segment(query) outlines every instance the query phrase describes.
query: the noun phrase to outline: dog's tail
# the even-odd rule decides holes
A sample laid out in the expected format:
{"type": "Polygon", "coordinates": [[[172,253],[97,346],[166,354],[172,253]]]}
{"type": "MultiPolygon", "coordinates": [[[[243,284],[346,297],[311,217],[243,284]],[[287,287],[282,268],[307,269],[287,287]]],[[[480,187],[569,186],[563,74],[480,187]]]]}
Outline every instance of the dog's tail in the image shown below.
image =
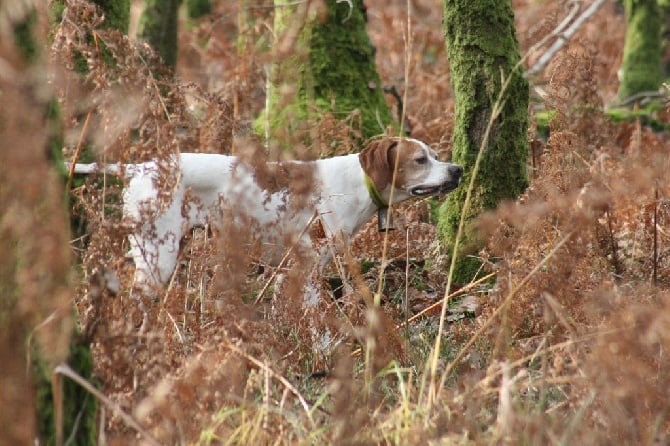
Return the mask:
{"type": "Polygon", "coordinates": [[[122,174],[122,170],[120,164],[110,164],[100,165],[96,163],[86,164],[82,164],[78,163],[74,164],[74,169],[71,170],[72,164],[68,162],[65,162],[65,168],[69,171],[71,171],[75,174],[85,174],[104,173],[112,175],[118,176],[122,174]]]}

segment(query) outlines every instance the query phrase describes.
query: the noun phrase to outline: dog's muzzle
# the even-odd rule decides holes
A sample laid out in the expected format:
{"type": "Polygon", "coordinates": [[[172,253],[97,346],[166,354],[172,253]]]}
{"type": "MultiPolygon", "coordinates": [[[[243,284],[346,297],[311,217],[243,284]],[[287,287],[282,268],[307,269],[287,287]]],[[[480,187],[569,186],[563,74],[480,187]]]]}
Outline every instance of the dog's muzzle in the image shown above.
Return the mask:
{"type": "Polygon", "coordinates": [[[437,185],[420,185],[413,188],[409,191],[412,196],[428,196],[443,195],[452,191],[458,187],[461,181],[463,173],[463,169],[462,166],[455,164],[450,164],[447,168],[447,174],[448,180],[441,184],[437,185]]]}

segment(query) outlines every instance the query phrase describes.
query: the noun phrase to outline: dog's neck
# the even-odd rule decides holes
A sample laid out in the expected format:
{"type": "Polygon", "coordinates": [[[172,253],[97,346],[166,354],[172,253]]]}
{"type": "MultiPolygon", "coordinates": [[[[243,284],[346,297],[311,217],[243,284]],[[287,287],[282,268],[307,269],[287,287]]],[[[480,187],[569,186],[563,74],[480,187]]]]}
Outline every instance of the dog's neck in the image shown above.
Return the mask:
{"type": "Polygon", "coordinates": [[[368,193],[373,203],[380,209],[384,208],[388,208],[388,203],[383,197],[381,193],[374,184],[371,178],[365,173],[363,173],[366,187],[367,187],[368,193]]]}
{"type": "MultiPolygon", "coordinates": [[[[324,204],[323,209],[327,213],[321,216],[327,225],[342,231],[348,236],[352,235],[371,219],[377,210],[377,206],[370,197],[366,184],[364,172],[358,160],[358,154],[352,154],[316,161],[317,167],[323,172],[318,177],[322,183],[320,187],[328,194],[323,194],[322,199],[324,204]]],[[[379,194],[383,198],[384,191],[379,194]]]]}

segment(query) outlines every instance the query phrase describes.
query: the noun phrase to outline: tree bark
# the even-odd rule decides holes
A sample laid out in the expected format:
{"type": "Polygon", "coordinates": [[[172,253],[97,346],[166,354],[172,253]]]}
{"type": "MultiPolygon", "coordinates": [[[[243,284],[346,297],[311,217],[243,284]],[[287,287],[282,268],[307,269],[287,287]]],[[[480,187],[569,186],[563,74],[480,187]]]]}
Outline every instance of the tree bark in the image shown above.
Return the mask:
{"type": "Polygon", "coordinates": [[[627,24],[622,68],[623,76],[619,91],[619,98],[623,100],[634,94],[647,91],[656,91],[660,87],[662,79],[661,68],[661,29],[662,17],[660,8],[657,0],[624,0],[627,24]]]}
{"type": "Polygon", "coordinates": [[[182,0],[144,0],[144,9],[140,19],[139,32],[139,36],[150,44],[153,49],[159,54],[165,65],[174,71],[176,67],[178,52],[177,35],[178,29],[178,11],[182,0]]]}
{"type": "Polygon", "coordinates": [[[488,141],[484,150],[465,217],[465,226],[457,258],[453,279],[455,283],[464,283],[474,279],[481,263],[470,255],[476,253],[482,244],[473,228],[473,220],[481,211],[493,208],[503,200],[516,198],[528,185],[526,166],[528,147],[527,137],[529,88],[520,68],[515,69],[520,59],[519,48],[515,33],[513,10],[509,1],[479,0],[464,2],[457,0],[444,0],[444,22],[447,50],[455,99],[455,124],[452,149],[453,161],[464,166],[465,173],[461,186],[448,197],[440,209],[438,228],[451,253],[453,248],[475,162],[495,104],[501,96],[502,77],[511,77],[509,84],[502,94],[503,105],[502,112],[492,124],[488,141]]]}
{"type": "Polygon", "coordinates": [[[326,11],[315,11],[306,5],[288,6],[294,2],[283,0],[276,0],[275,31],[280,38],[276,46],[279,61],[273,67],[269,114],[271,133],[276,136],[278,132],[286,131],[281,140],[299,135],[306,128],[314,128],[314,124],[326,113],[331,113],[339,120],[347,119],[358,113],[359,117],[350,120],[360,139],[383,133],[386,127],[394,122],[385,99],[375,62],[375,49],[366,31],[366,12],[361,0],[355,0],[350,3],[325,0],[326,11]]]}

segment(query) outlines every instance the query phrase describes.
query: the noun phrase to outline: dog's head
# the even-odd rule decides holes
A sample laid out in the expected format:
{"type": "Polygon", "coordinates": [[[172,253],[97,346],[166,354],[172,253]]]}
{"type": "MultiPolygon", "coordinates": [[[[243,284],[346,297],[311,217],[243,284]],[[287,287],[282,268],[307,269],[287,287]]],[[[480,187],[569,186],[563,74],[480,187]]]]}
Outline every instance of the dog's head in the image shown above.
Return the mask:
{"type": "Polygon", "coordinates": [[[444,195],[455,189],[460,183],[463,172],[461,165],[438,161],[436,152],[426,144],[416,139],[394,137],[396,138],[384,138],[372,141],[358,156],[363,170],[381,196],[388,202],[391,192],[391,184],[395,170],[395,177],[393,197],[393,204],[414,196],[423,196],[444,195]]]}

